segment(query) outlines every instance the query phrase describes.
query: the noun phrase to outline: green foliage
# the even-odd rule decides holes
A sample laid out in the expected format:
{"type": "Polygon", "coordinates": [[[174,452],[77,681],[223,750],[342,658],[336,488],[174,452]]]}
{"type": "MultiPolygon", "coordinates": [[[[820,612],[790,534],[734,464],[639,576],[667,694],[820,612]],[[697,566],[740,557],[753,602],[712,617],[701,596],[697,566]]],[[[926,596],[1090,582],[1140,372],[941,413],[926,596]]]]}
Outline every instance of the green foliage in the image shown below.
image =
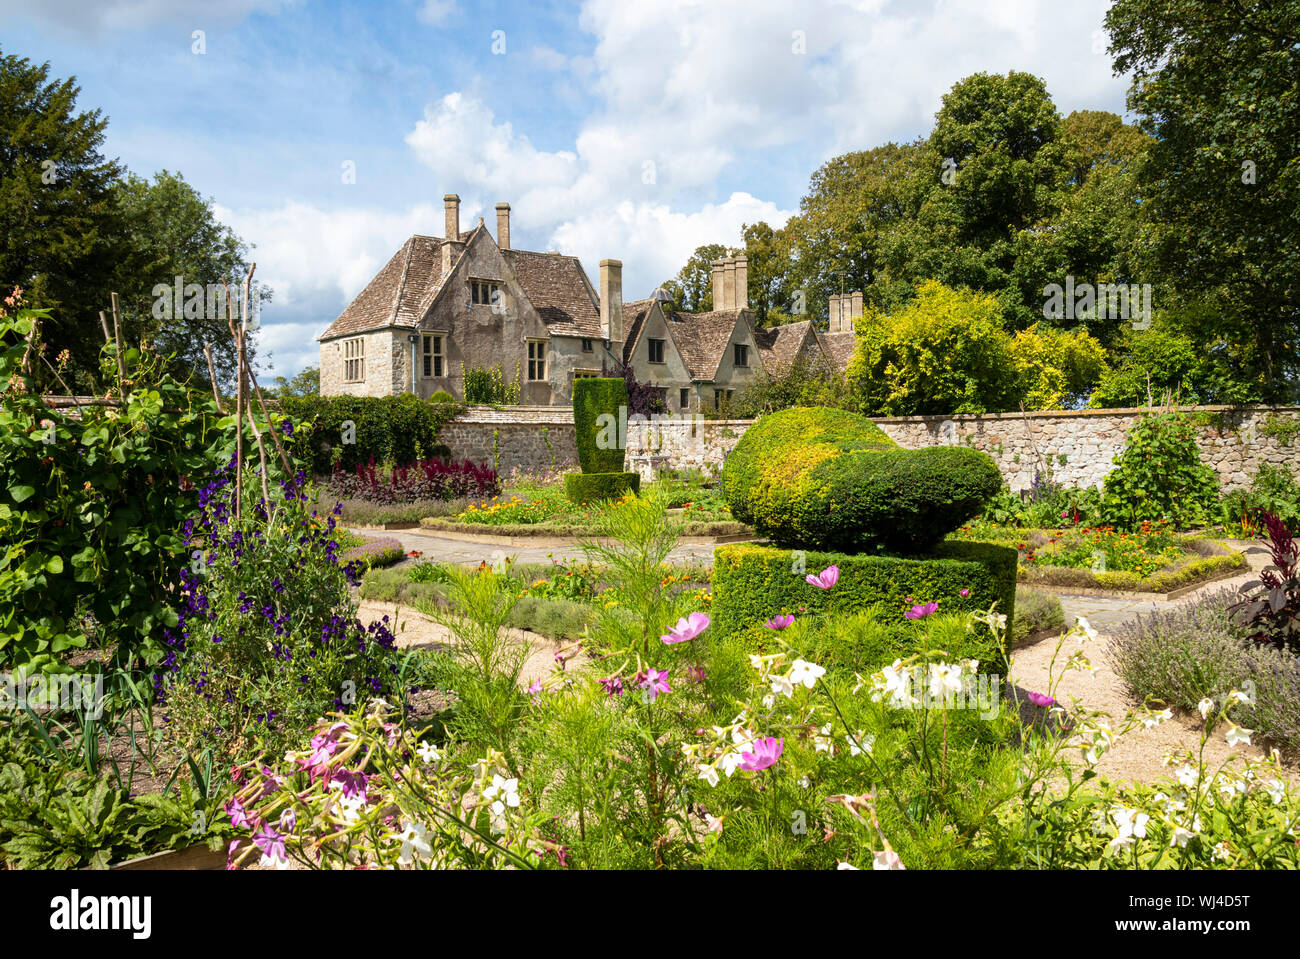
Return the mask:
{"type": "Polygon", "coordinates": [[[729,403],[729,418],[754,419],[764,414],[797,406],[819,406],[847,408],[854,402],[841,374],[822,363],[813,363],[800,359],[786,371],[775,375],[765,372],[743,387],[729,403]]]}
{"type": "MultiPolygon", "coordinates": [[[[16,317],[0,317],[0,383],[8,384],[0,399],[0,632],[0,664],[19,664],[86,644],[91,633],[105,647],[114,646],[118,663],[157,662],[165,652],[158,637],[162,628],[176,621],[169,606],[179,571],[188,561],[178,529],[199,501],[191,478],[203,476],[232,456],[235,436],[231,419],[218,416],[211,395],[191,391],[160,370],[158,357],[132,349],[123,354],[128,393],[123,404],[82,407],[79,419],[45,405],[22,372],[21,362],[41,311],[20,311],[16,317]]],[[[116,364],[108,348],[104,360],[116,379],[116,364]]]]}
{"type": "Polygon", "coordinates": [[[263,393],[268,396],[274,396],[280,399],[286,399],[320,395],[320,370],[318,366],[308,366],[287,379],[282,376],[275,377],[270,388],[263,387],[263,393]]]}
{"type": "Polygon", "coordinates": [[[670,309],[675,312],[708,312],[713,309],[712,264],[715,260],[730,255],[729,249],[721,244],[707,244],[696,248],[675,279],[666,281],[660,286],[671,295],[670,309]]]}
{"type": "Polygon", "coordinates": [[[446,448],[438,443],[439,431],[444,424],[463,412],[463,406],[451,403],[431,404],[409,394],[388,397],[314,396],[287,398],[281,402],[281,410],[298,422],[297,428],[299,447],[315,475],[329,475],[335,467],[349,471],[372,460],[406,466],[426,456],[444,455],[446,448]],[[343,443],[344,423],[350,421],[355,426],[355,443],[343,443]]]}
{"type": "MultiPolygon", "coordinates": [[[[996,602],[998,611],[1014,619],[1016,570],[1015,550],[990,544],[945,542],[931,556],[912,558],[785,550],[750,544],[720,545],[715,551],[713,610],[717,627],[723,632],[756,626],[779,614],[813,615],[846,613],[880,607],[883,616],[905,625],[903,613],[914,605],[937,601],[941,612],[986,609],[996,602]],[[815,574],[833,565],[839,568],[839,582],[828,590],[805,582],[805,572],[815,574]]],[[[982,654],[962,651],[984,662],[1000,662],[1001,651],[987,643],[987,632],[980,639],[982,654]]]]}
{"type": "Polygon", "coordinates": [[[454,395],[444,390],[438,390],[433,393],[429,401],[432,403],[455,403],[454,395]]]}
{"type": "Polygon", "coordinates": [[[623,378],[589,377],[575,381],[573,389],[573,405],[576,443],[579,462],[584,474],[619,474],[623,469],[625,450],[619,431],[622,427],[620,410],[628,405],[626,384],[623,378]]]}
{"type": "Polygon", "coordinates": [[[1068,333],[1037,323],[1013,337],[1010,350],[1025,408],[1039,410],[1074,409],[1082,405],[1084,399],[1093,389],[1106,366],[1105,352],[1100,343],[1084,330],[1068,333]]]}
{"type": "Polygon", "coordinates": [[[1055,593],[1035,589],[1019,588],[1016,593],[1015,617],[1008,635],[1013,645],[1039,633],[1064,627],[1064,614],[1061,601],[1055,593]]]}
{"type": "Polygon", "coordinates": [[[1300,141],[1300,98],[1296,98],[1295,43],[1300,31],[1300,11],[1294,3],[1251,2],[1235,5],[1229,17],[1215,0],[1119,0],[1105,15],[1116,73],[1133,77],[1127,104],[1154,139],[1141,178],[1144,219],[1142,259],[1159,284],[1181,300],[1206,300],[1218,316],[1200,344],[1206,353],[1225,352],[1262,399],[1272,402],[1295,394],[1297,365],[1300,360],[1300,319],[1295,292],[1300,289],[1300,166],[1295,161],[1295,144],[1300,141]]]}
{"type": "Polygon", "coordinates": [[[921,552],[976,513],[1002,483],[996,466],[988,455],[965,447],[933,447],[912,451],[901,449],[870,421],[847,411],[796,407],[766,416],[749,428],[728,457],[723,474],[723,493],[734,516],[780,545],[852,550],[885,548],[921,552]]]}
{"type": "Polygon", "coordinates": [[[1183,413],[1168,412],[1143,417],[1129,429],[1124,450],[1114,459],[1115,465],[1104,481],[1103,511],[1112,524],[1122,529],[1136,529],[1142,522],[1169,523],[1176,529],[1198,528],[1208,522],[1217,503],[1217,481],[1214,471],[1201,460],[1194,428],[1183,413]]]}
{"type": "Polygon", "coordinates": [[[501,367],[485,368],[466,367],[462,366],[465,403],[497,406],[519,404],[522,388],[517,372],[514,381],[507,383],[501,367]]]}
{"type": "Polygon", "coordinates": [[[640,475],[634,472],[612,472],[610,473],[570,473],[565,475],[565,493],[570,502],[577,504],[586,504],[618,499],[630,492],[634,494],[640,490],[640,475]]]}
{"type": "Polygon", "coordinates": [[[886,316],[875,310],[858,322],[859,342],[846,374],[865,412],[875,415],[979,413],[1013,408],[1017,385],[1010,340],[1003,327],[1001,304],[992,296],[948,288],[935,281],[927,281],[916,288],[916,300],[886,316]]]}

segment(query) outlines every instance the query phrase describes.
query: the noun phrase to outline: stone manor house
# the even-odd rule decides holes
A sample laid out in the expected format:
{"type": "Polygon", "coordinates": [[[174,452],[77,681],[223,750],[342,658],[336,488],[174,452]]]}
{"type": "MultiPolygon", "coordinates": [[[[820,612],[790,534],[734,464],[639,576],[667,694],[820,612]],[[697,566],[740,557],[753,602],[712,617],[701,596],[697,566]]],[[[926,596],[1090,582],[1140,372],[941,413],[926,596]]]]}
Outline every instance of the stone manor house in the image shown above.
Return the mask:
{"type": "Polygon", "coordinates": [[[576,257],[512,249],[510,241],[510,205],[497,203],[497,235],[494,241],[481,219],[469,232],[460,232],[458,195],[445,195],[444,237],[413,235],[320,336],[320,395],[393,395],[409,392],[426,399],[441,389],[463,400],[463,369],[500,367],[507,380],[519,379],[523,405],[569,405],[575,378],[613,374],[615,361],[630,362],[638,380],[659,388],[672,412],[717,408],[762,371],[778,376],[800,359],[845,368],[854,348],[853,320],[862,315],[862,293],[831,297],[829,331],[820,331],[809,321],[758,330],[747,302],[747,260],[743,255],[713,263],[713,311],[697,314],[672,311],[663,294],[626,303],[623,298],[621,261],[602,259],[597,289],[576,257]]]}

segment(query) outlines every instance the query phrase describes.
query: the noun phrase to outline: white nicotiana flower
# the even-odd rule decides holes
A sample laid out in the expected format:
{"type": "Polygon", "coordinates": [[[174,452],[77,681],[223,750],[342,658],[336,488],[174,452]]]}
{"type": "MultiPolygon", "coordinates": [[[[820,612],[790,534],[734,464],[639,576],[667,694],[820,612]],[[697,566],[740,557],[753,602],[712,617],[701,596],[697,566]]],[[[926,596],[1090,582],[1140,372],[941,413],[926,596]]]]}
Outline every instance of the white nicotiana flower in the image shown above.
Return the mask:
{"type": "Polygon", "coordinates": [[[1146,825],[1150,816],[1137,810],[1119,806],[1112,807],[1111,815],[1116,825],[1118,831],[1117,835],[1110,845],[1118,847],[1123,847],[1131,844],[1136,839],[1146,837],[1146,825]]]}
{"type": "Polygon", "coordinates": [[[819,729],[819,734],[813,738],[815,752],[825,752],[831,755],[834,755],[834,748],[833,741],[831,737],[831,724],[829,723],[819,729]]]}
{"type": "Polygon", "coordinates": [[[424,742],[416,749],[417,753],[423,762],[427,764],[431,764],[437,762],[441,757],[439,750],[430,743],[424,742]]]}
{"type": "Polygon", "coordinates": [[[865,752],[870,752],[874,746],[875,736],[865,736],[863,730],[857,730],[856,734],[852,737],[848,737],[850,755],[855,757],[865,752]]]}
{"type": "Polygon", "coordinates": [[[493,802],[491,808],[494,815],[501,816],[504,812],[506,807],[517,808],[520,804],[520,798],[518,794],[518,780],[514,778],[507,779],[494,773],[492,784],[483,790],[483,798],[493,802]]]}
{"type": "Polygon", "coordinates": [[[699,773],[698,778],[707,782],[712,787],[716,787],[719,782],[719,776],[715,765],[701,764],[699,767],[699,773]]]}
{"type": "Polygon", "coordinates": [[[1280,779],[1276,778],[1261,784],[1263,789],[1270,797],[1274,804],[1280,804],[1285,797],[1285,787],[1283,783],[1280,779]]]}
{"type": "Polygon", "coordinates": [[[1214,858],[1226,861],[1231,859],[1232,849],[1226,841],[1222,841],[1214,847],[1214,858]]]}
{"type": "Polygon", "coordinates": [[[801,788],[809,788],[810,784],[809,776],[805,775],[798,781],[801,788]]]}
{"type": "Polygon", "coordinates": [[[400,830],[392,834],[392,838],[401,840],[401,848],[398,861],[402,864],[409,864],[417,857],[423,858],[431,855],[431,848],[426,840],[426,828],[421,824],[403,820],[400,830]]]}
{"type": "Polygon", "coordinates": [[[1168,709],[1162,710],[1164,711],[1148,713],[1141,718],[1142,725],[1146,728],[1153,728],[1162,722],[1172,719],[1172,711],[1168,709]]]}
{"type": "Polygon", "coordinates": [[[857,867],[846,861],[842,861],[837,864],[836,871],[859,871],[857,867]]]}
{"type": "Polygon", "coordinates": [[[1098,634],[1085,617],[1077,617],[1076,622],[1076,627],[1084,634],[1080,639],[1080,644],[1085,640],[1096,642],[1098,638],[1098,634]]]}
{"type": "Polygon", "coordinates": [[[818,678],[825,675],[826,671],[824,667],[797,658],[792,665],[788,680],[795,684],[801,684],[809,689],[813,688],[818,678]]]}
{"type": "Polygon", "coordinates": [[[1171,836],[1170,845],[1180,848],[1185,848],[1188,841],[1197,834],[1181,825],[1176,825],[1171,836]]]}
{"type": "Polygon", "coordinates": [[[1197,708],[1204,720],[1208,718],[1209,712],[1213,709],[1214,703],[1210,698],[1203,698],[1198,704],[1197,708]]]}
{"type": "Polygon", "coordinates": [[[265,868],[273,868],[277,870],[286,870],[290,867],[290,863],[288,859],[277,856],[273,857],[263,854],[260,858],[259,865],[265,868]]]}
{"type": "Polygon", "coordinates": [[[883,851],[873,852],[873,870],[901,870],[905,869],[898,854],[892,850],[885,850],[883,851]]]}
{"type": "Polygon", "coordinates": [[[774,674],[769,679],[773,693],[783,695],[787,697],[793,697],[794,691],[794,685],[790,677],[774,674]]]}
{"type": "Polygon", "coordinates": [[[1255,705],[1255,698],[1253,694],[1253,690],[1248,689],[1247,691],[1232,690],[1228,695],[1228,700],[1238,702],[1247,705],[1255,705]]]}
{"type": "Polygon", "coordinates": [[[961,670],[959,666],[948,664],[930,664],[929,693],[932,698],[943,699],[950,693],[960,693],[963,687],[961,676],[961,670]]]}
{"type": "Polygon", "coordinates": [[[1199,778],[1199,772],[1188,764],[1184,764],[1175,771],[1178,782],[1186,788],[1191,788],[1195,786],[1199,778]]]}
{"type": "Polygon", "coordinates": [[[1225,735],[1225,739],[1229,747],[1235,747],[1239,744],[1243,743],[1247,745],[1251,744],[1250,737],[1252,730],[1230,723],[1228,731],[1225,735]]]}
{"type": "Polygon", "coordinates": [[[763,697],[761,701],[764,708],[772,708],[775,703],[775,695],[769,693],[763,697]]]}

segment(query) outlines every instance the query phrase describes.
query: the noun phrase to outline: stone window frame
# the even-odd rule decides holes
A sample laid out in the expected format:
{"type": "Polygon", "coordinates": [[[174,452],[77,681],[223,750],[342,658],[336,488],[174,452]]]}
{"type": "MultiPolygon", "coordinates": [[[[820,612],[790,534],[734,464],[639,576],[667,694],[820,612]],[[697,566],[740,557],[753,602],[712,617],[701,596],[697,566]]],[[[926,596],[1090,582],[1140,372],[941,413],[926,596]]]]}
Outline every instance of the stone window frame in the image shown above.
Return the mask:
{"type": "Polygon", "coordinates": [[[690,406],[690,388],[679,388],[679,407],[681,411],[689,410],[690,406]]]}
{"type": "Polygon", "coordinates": [[[584,353],[594,353],[594,343],[592,338],[581,338],[581,351],[584,353]]]}
{"type": "Polygon", "coordinates": [[[724,400],[729,404],[735,393],[735,389],[720,389],[714,388],[714,411],[721,411],[721,405],[724,400]]]}
{"type": "Polygon", "coordinates": [[[442,331],[421,332],[421,379],[436,379],[445,377],[446,356],[445,349],[446,334],[442,331]],[[431,351],[430,345],[436,345],[437,349],[431,351]]]}
{"type": "Polygon", "coordinates": [[[666,339],[647,337],[648,349],[648,362],[656,364],[666,364],[666,339]],[[658,352],[658,359],[654,358],[658,352]]]}
{"type": "Polygon", "coordinates": [[[736,367],[745,368],[749,367],[749,348],[747,344],[735,343],[733,353],[733,362],[736,367]]]}
{"type": "Polygon", "coordinates": [[[494,296],[502,291],[500,281],[478,278],[469,278],[470,294],[470,305],[485,305],[491,307],[495,306],[494,296]]]}
{"type": "Polygon", "coordinates": [[[546,339],[527,339],[528,358],[527,377],[527,382],[544,382],[548,381],[547,372],[547,359],[546,354],[548,343],[546,339]]]}
{"type": "Polygon", "coordinates": [[[341,346],[344,367],[343,378],[343,383],[364,383],[366,378],[365,337],[359,336],[346,339],[342,341],[341,346]],[[350,375],[354,369],[359,370],[359,375],[355,376],[350,375]]]}
{"type": "Polygon", "coordinates": [[[585,378],[598,378],[602,375],[599,370],[584,368],[575,368],[572,371],[571,381],[575,382],[580,379],[585,378]]]}

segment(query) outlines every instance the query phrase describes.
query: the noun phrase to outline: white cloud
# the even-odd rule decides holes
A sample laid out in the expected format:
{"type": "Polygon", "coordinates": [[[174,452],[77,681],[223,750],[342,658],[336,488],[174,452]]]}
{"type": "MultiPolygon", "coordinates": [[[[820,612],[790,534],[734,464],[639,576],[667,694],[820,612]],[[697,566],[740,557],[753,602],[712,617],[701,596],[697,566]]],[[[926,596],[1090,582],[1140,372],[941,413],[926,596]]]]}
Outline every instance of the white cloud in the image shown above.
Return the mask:
{"type": "Polygon", "coordinates": [[[420,22],[430,25],[437,25],[445,21],[457,9],[454,0],[425,0],[417,14],[417,18],[420,22]]]}

